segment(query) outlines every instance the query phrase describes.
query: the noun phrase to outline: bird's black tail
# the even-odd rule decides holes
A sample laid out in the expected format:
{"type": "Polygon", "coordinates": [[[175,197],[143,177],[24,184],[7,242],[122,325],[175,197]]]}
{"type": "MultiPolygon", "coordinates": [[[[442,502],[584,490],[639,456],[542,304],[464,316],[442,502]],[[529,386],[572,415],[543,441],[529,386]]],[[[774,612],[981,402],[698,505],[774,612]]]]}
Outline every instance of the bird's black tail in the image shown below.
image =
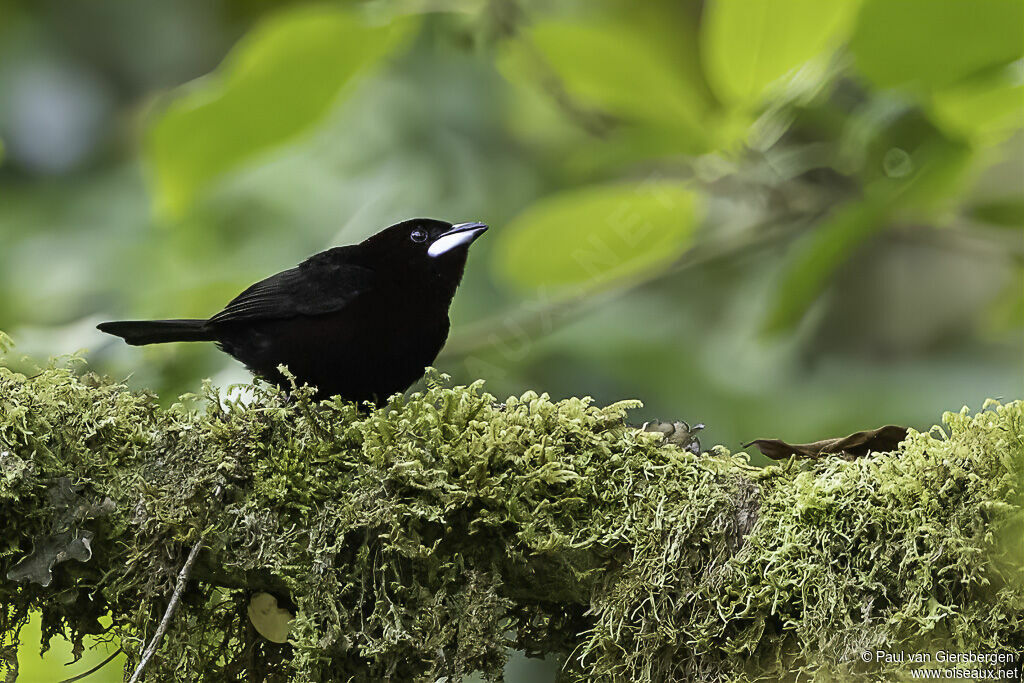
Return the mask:
{"type": "Polygon", "coordinates": [[[97,326],[100,331],[123,338],[129,345],[144,345],[158,343],[188,341],[215,341],[214,333],[206,327],[208,321],[199,319],[176,319],[174,320],[126,321],[103,322],[97,326]]]}

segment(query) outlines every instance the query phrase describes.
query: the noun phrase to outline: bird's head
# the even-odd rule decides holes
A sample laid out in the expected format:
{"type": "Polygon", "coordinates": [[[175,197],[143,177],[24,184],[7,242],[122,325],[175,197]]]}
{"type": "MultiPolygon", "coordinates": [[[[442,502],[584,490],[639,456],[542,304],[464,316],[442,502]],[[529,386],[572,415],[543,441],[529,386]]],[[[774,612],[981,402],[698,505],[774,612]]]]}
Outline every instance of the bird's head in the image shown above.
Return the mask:
{"type": "Polygon", "coordinates": [[[458,279],[461,275],[470,244],[489,228],[481,222],[471,222],[455,224],[434,219],[418,218],[404,221],[391,226],[368,238],[363,244],[371,248],[385,259],[395,264],[403,262],[415,268],[424,268],[436,272],[451,271],[458,279]]]}

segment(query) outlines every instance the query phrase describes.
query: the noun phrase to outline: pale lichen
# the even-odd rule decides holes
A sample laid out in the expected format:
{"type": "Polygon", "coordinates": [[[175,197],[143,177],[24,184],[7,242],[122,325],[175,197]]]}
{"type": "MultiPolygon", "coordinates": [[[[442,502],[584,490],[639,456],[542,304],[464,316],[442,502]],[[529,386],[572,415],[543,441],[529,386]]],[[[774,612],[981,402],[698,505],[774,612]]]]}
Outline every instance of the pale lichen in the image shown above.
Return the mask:
{"type": "Polygon", "coordinates": [[[435,680],[480,671],[497,679],[509,648],[564,658],[566,680],[775,680],[800,677],[892,679],[907,665],[860,661],[861,650],[1021,651],[1024,647],[1023,507],[1024,407],[1018,402],[944,416],[948,432],[913,433],[897,452],[757,469],[721,448],[699,456],[625,422],[633,401],[596,408],[587,398],[556,401],[530,393],[498,403],[477,384],[451,388],[434,379],[426,390],[367,413],[339,400],[317,404],[300,390],[290,397],[258,387],[252,404],[224,401],[208,386],[197,407],[161,409],[154,396],[54,366],[31,378],[0,367],[0,515],[5,543],[0,548],[0,634],[12,643],[30,611],[42,611],[44,640],[60,632],[80,643],[106,613],[129,658],[137,657],[159,621],[188,548],[202,536],[205,546],[173,624],[149,670],[152,680],[435,680]],[[13,570],[32,558],[36,545],[63,527],[90,534],[91,556],[47,565],[53,579],[46,587],[13,570]],[[266,591],[294,615],[287,645],[260,638],[248,620],[249,599],[266,591]],[[74,493],[76,509],[99,512],[68,518],[52,501],[62,485],[74,493]]]}

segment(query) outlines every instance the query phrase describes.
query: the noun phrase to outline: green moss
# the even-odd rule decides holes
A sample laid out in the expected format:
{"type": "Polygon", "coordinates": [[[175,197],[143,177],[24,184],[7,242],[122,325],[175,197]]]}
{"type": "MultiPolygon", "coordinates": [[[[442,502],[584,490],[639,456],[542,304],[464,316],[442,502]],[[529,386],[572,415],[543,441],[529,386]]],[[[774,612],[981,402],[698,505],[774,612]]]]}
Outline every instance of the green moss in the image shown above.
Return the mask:
{"type": "Polygon", "coordinates": [[[251,405],[223,401],[207,386],[197,408],[160,409],[155,397],[88,375],[53,367],[30,379],[0,367],[0,631],[10,644],[31,609],[43,612],[44,639],[61,632],[79,643],[107,612],[126,652],[135,657],[156,628],[188,548],[200,537],[206,546],[170,632],[151,666],[153,680],[227,681],[252,676],[296,681],[457,679],[476,669],[498,678],[509,646],[565,658],[567,680],[776,680],[789,676],[894,678],[904,667],[860,661],[862,649],[995,651],[1024,650],[1024,581],[1021,566],[1024,406],[1019,402],[945,416],[949,433],[913,434],[897,453],[758,469],[721,448],[699,457],[626,424],[627,401],[599,409],[585,399],[552,400],[532,393],[498,404],[480,385],[449,387],[435,379],[427,389],[367,414],[341,401],[316,404],[300,392],[291,399],[259,387],[251,405]],[[254,632],[245,611],[256,590],[272,592],[296,613],[289,645],[269,643],[254,632]],[[89,534],[89,559],[60,559],[60,551],[89,534]]]}

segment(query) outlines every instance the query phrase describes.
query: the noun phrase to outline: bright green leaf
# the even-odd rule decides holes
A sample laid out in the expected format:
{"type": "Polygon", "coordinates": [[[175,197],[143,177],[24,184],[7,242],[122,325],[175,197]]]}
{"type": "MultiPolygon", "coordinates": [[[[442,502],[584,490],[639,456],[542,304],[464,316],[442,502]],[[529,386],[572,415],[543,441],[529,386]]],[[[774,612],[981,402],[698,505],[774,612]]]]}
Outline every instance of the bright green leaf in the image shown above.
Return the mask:
{"type": "Polygon", "coordinates": [[[819,55],[827,56],[838,47],[848,31],[859,0],[713,0],[706,5],[701,36],[701,50],[708,79],[714,91],[722,101],[742,107],[755,107],[773,84],[819,55]]]}
{"type": "Polygon", "coordinates": [[[1024,3],[1019,0],[866,0],[850,44],[859,70],[876,85],[881,87],[912,86],[929,89],[947,86],[984,69],[1009,63],[1024,55],[1024,3]]]}
{"type": "Polygon", "coordinates": [[[320,120],[336,101],[342,88],[361,72],[394,50],[409,29],[407,21],[385,25],[369,25],[354,13],[332,6],[316,6],[284,11],[257,27],[234,48],[218,71],[169,105],[153,125],[148,138],[148,156],[154,170],[158,207],[172,214],[181,214],[204,188],[258,154],[298,135],[320,120]]]}
{"type": "Polygon", "coordinates": [[[696,196],[678,181],[653,181],[593,187],[563,193],[538,201],[504,228],[495,250],[496,268],[504,280],[520,290],[531,291],[541,287],[562,292],[599,288],[615,281],[650,274],[669,266],[690,243],[697,220],[696,196]]]}
{"type": "Polygon", "coordinates": [[[983,144],[994,144],[1002,141],[1014,131],[1024,127],[1024,79],[1019,68],[1005,67],[934,93],[931,98],[931,114],[936,123],[950,134],[983,144]]]}
{"type": "Polygon", "coordinates": [[[497,64],[505,77],[514,81],[544,79],[544,68],[552,69],[575,104],[633,122],[653,124],[687,138],[695,152],[708,148],[707,110],[709,106],[703,85],[696,82],[678,54],[662,48],[659,42],[625,24],[545,21],[534,25],[526,34],[526,44],[515,41],[509,43],[497,64]]]}

